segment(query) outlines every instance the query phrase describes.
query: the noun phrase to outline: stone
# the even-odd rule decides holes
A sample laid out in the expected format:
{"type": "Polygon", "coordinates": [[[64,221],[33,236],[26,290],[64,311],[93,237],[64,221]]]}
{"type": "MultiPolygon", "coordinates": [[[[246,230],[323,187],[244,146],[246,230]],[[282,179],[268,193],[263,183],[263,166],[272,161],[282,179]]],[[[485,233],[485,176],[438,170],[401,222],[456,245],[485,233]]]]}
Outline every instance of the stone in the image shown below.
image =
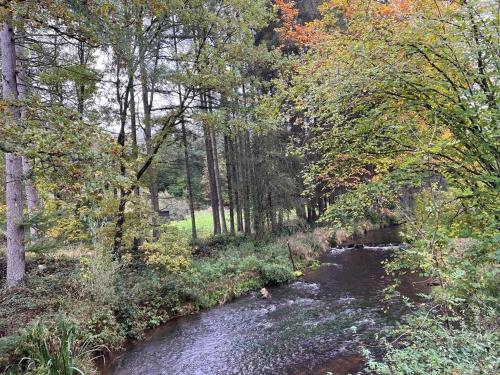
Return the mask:
{"type": "Polygon", "coordinates": [[[262,289],[261,287],[260,294],[261,292],[261,297],[264,299],[270,299],[271,297],[271,295],[267,289],[263,287],[262,289]]]}

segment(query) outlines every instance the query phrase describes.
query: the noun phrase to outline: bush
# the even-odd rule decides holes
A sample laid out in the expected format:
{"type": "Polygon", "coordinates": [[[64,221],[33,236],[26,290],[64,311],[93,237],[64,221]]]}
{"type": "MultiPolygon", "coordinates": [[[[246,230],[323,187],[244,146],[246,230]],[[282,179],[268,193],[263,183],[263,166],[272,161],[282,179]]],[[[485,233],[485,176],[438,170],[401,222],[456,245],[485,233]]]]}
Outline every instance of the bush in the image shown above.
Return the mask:
{"type": "MultiPolygon", "coordinates": [[[[402,340],[395,343],[385,341],[386,355],[381,363],[372,359],[368,361],[368,368],[378,374],[452,375],[457,374],[465,375],[488,374],[494,375],[500,372],[499,342],[500,336],[498,328],[487,327],[483,318],[475,324],[468,325],[455,319],[449,329],[443,316],[432,316],[422,311],[411,318],[394,334],[399,334],[402,340]]],[[[495,318],[491,318],[494,324],[495,318]]]]}
{"type": "Polygon", "coordinates": [[[90,257],[85,257],[81,258],[81,265],[79,271],[79,281],[82,297],[93,302],[98,306],[115,305],[118,301],[115,288],[117,282],[117,278],[119,274],[119,263],[113,260],[110,253],[104,250],[96,250],[95,254],[90,257]]]}
{"type": "Polygon", "coordinates": [[[191,250],[188,239],[176,228],[169,225],[162,226],[160,238],[157,242],[149,242],[147,241],[142,244],[141,249],[146,255],[146,260],[148,264],[161,268],[169,272],[175,273],[184,270],[190,266],[191,262],[191,250]]]}
{"type": "Polygon", "coordinates": [[[271,286],[278,285],[289,282],[294,279],[294,277],[291,268],[283,265],[277,264],[263,264],[260,268],[260,274],[263,281],[265,285],[271,286]]]}

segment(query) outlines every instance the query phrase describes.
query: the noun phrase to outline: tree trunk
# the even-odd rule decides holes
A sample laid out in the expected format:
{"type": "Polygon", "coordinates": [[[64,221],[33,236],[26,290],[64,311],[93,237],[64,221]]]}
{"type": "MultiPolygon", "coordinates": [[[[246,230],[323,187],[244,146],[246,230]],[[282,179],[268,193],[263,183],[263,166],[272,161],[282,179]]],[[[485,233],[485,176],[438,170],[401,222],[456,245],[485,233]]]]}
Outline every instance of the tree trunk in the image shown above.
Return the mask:
{"type": "MultiPolygon", "coordinates": [[[[22,181],[23,177],[22,160],[20,156],[10,153],[5,154],[6,172],[6,190],[7,220],[7,286],[15,286],[25,277],[25,259],[22,192],[23,190],[22,181]]],[[[2,59],[2,76],[3,96],[4,100],[18,100],[18,91],[16,77],[16,54],[14,40],[14,33],[8,20],[3,23],[3,27],[0,34],[2,59]]],[[[10,105],[9,109],[15,124],[20,120],[20,113],[19,108],[14,105],[10,105]]]]}
{"type": "MultiPolygon", "coordinates": [[[[25,191],[27,203],[27,206],[30,217],[34,215],[39,208],[39,196],[33,181],[33,172],[32,167],[30,162],[27,157],[22,157],[22,162],[23,178],[25,187],[25,191]]],[[[30,228],[30,234],[32,238],[37,238],[37,231],[35,226],[31,225],[30,228]]]]}
{"type": "Polygon", "coordinates": [[[241,190],[241,198],[243,229],[244,233],[248,235],[251,234],[250,202],[250,199],[248,185],[248,167],[246,151],[243,134],[240,133],[237,138],[240,160],[240,164],[239,168],[240,172],[241,190]]]}
{"type": "MultiPolygon", "coordinates": [[[[222,231],[225,235],[227,232],[227,227],[225,219],[224,204],[222,191],[222,187],[219,168],[218,156],[217,145],[217,141],[214,127],[210,125],[210,136],[212,144],[212,149],[214,172],[215,184],[218,203],[219,203],[219,207],[220,219],[222,231]]],[[[212,102],[211,93],[209,93],[208,100],[208,107],[210,112],[214,111],[212,102]]]]}
{"type": "Polygon", "coordinates": [[[123,228],[125,221],[125,211],[127,200],[127,195],[123,190],[120,198],[117,217],[115,225],[115,231],[113,249],[113,259],[117,260],[121,259],[121,255],[123,234],[123,228]]]}
{"type": "MultiPolygon", "coordinates": [[[[206,162],[209,180],[209,186],[213,218],[214,234],[221,234],[221,228],[219,214],[219,206],[217,188],[215,178],[214,161],[210,126],[208,123],[204,123],[203,126],[205,143],[206,153],[206,162]]],[[[207,108],[207,104],[206,97],[202,94],[202,107],[207,108]]]]}
{"type": "MultiPolygon", "coordinates": [[[[77,109],[80,115],[80,118],[83,118],[84,112],[85,90],[85,85],[82,83],[78,86],[77,91],[77,109]]],[[[78,45],[78,49],[79,65],[84,66],[86,61],[85,56],[85,42],[83,41],[79,41],[78,45]]]]}
{"type": "Polygon", "coordinates": [[[192,186],[191,172],[191,168],[189,160],[189,152],[187,138],[187,134],[184,117],[181,121],[182,133],[182,140],[184,151],[184,156],[186,172],[186,182],[188,194],[189,205],[191,220],[192,238],[197,239],[196,221],[194,204],[194,200],[192,186]]]}
{"type": "Polygon", "coordinates": [[[222,186],[219,168],[218,155],[217,146],[217,142],[215,134],[215,131],[213,127],[211,127],[211,137],[213,148],[214,166],[215,180],[218,198],[220,215],[220,219],[221,223],[222,231],[225,235],[227,232],[227,227],[225,219],[224,204],[222,190],[222,186]]]}
{"type": "Polygon", "coordinates": [[[231,153],[233,157],[232,162],[232,173],[234,184],[234,198],[236,213],[237,231],[241,233],[243,230],[242,203],[241,201],[242,195],[242,186],[240,174],[241,168],[241,161],[239,151],[237,144],[237,140],[230,139],[230,145],[231,153]]]}
{"type": "MultiPolygon", "coordinates": [[[[188,193],[189,207],[191,220],[192,238],[195,239],[197,238],[196,222],[196,217],[195,213],[193,192],[192,187],[191,168],[189,160],[189,152],[186,127],[184,115],[181,120],[182,139],[182,143],[184,152],[184,157],[186,172],[186,185],[188,193]]],[[[174,25],[173,30],[173,34],[174,50],[176,57],[178,52],[177,45],[177,41],[176,28],[174,25]]],[[[180,84],[178,84],[178,94],[179,104],[183,103],[182,102],[182,89],[180,84]]],[[[179,69],[179,64],[176,58],[176,68],[179,69]]],[[[173,22],[175,25],[175,18],[173,22]]]]}
{"type": "Polygon", "coordinates": [[[281,208],[278,213],[278,229],[280,232],[283,228],[284,217],[283,216],[283,211],[281,208]]]}
{"type": "MultiPolygon", "coordinates": [[[[135,102],[134,72],[129,72],[129,78],[131,82],[130,89],[130,102],[129,106],[130,116],[130,135],[132,146],[132,155],[135,163],[137,163],[138,155],[137,130],[137,118],[135,102]]],[[[134,235],[132,249],[133,253],[137,253],[141,241],[142,240],[134,235]]],[[[140,189],[138,183],[134,189],[134,193],[138,198],[140,195],[140,189]]]]}
{"type": "Polygon", "coordinates": [[[261,160],[258,156],[261,151],[260,144],[263,141],[256,135],[254,135],[253,142],[251,143],[249,131],[246,131],[246,145],[249,158],[249,170],[248,168],[251,183],[249,184],[252,188],[253,219],[253,226],[256,238],[261,238],[263,234],[265,226],[266,213],[264,207],[264,201],[266,198],[264,192],[265,171],[263,169],[261,160]]]}
{"type": "MultiPolygon", "coordinates": [[[[116,92],[116,99],[119,106],[120,124],[120,130],[117,138],[117,142],[120,147],[120,156],[119,163],[121,176],[126,176],[125,156],[126,131],[126,121],[129,103],[129,97],[131,84],[130,77],[129,77],[125,91],[123,95],[120,92],[121,83],[120,76],[120,65],[118,65],[115,84],[116,92]]],[[[115,226],[113,253],[114,259],[120,259],[123,245],[123,228],[125,221],[125,208],[129,193],[122,187],[120,190],[120,198],[115,226]]]]}
{"type": "Polygon", "coordinates": [[[230,233],[234,235],[235,234],[234,211],[233,189],[232,172],[233,163],[231,151],[228,137],[226,134],[224,137],[224,147],[226,163],[226,170],[227,184],[229,204],[230,224],[230,233]]]}
{"type": "MultiPolygon", "coordinates": [[[[31,164],[27,157],[22,157],[22,162],[23,178],[29,216],[32,217],[39,207],[39,196],[33,181],[33,173],[31,164]]],[[[21,32],[18,36],[19,41],[16,47],[16,61],[18,73],[17,76],[17,82],[18,96],[19,100],[24,100],[27,95],[26,70],[24,47],[24,31],[21,27],[21,32]]],[[[30,228],[30,236],[35,239],[37,235],[35,226],[31,225],[30,228]]],[[[24,114],[21,110],[21,121],[23,120],[24,114]]]]}
{"type": "Polygon", "coordinates": [[[269,190],[268,195],[268,210],[270,222],[271,230],[272,233],[276,233],[278,230],[278,228],[276,220],[276,213],[273,204],[272,194],[269,190]]]}
{"type": "Polygon", "coordinates": [[[316,189],[316,199],[318,203],[318,214],[319,216],[323,215],[323,214],[325,210],[325,204],[324,199],[322,195],[322,191],[321,186],[317,186],[316,189]]]}
{"type": "MultiPolygon", "coordinates": [[[[152,129],[151,120],[152,98],[148,95],[149,91],[147,82],[148,78],[145,63],[145,56],[141,52],[140,61],[141,88],[142,94],[142,99],[144,116],[143,120],[144,124],[144,131],[146,147],[146,151],[148,155],[151,153],[152,147],[152,129]]],[[[151,165],[148,172],[149,178],[149,186],[148,186],[150,197],[151,206],[153,210],[152,224],[153,226],[153,237],[156,241],[159,237],[159,232],[157,226],[158,225],[156,215],[159,210],[159,201],[157,177],[157,172],[155,167],[151,165]]]]}

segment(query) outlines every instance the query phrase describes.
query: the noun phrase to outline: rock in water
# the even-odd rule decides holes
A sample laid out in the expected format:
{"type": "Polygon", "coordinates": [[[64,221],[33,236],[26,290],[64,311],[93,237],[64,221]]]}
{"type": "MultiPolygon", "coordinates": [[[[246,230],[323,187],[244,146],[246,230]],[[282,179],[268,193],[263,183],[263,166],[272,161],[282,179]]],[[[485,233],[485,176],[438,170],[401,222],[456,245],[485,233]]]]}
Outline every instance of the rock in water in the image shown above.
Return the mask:
{"type": "Polygon", "coordinates": [[[261,288],[260,293],[261,293],[261,297],[265,299],[267,299],[271,298],[271,294],[269,292],[266,288],[261,288]]]}

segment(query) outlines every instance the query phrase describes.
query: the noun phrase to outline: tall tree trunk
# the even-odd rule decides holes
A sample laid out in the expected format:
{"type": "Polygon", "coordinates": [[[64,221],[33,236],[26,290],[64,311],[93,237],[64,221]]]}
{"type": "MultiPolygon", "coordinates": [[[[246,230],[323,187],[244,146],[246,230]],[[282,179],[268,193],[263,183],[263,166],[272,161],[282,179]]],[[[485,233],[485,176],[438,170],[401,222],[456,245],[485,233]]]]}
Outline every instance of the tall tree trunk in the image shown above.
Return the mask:
{"type": "MultiPolygon", "coordinates": [[[[142,99],[144,116],[143,120],[144,124],[144,131],[146,147],[146,151],[148,155],[152,152],[152,135],[151,112],[152,106],[153,90],[148,88],[148,76],[145,63],[145,57],[143,51],[140,56],[140,67],[141,83],[142,99]]],[[[157,172],[155,167],[151,165],[148,170],[149,180],[149,186],[148,186],[150,197],[151,206],[153,210],[153,216],[152,220],[153,230],[153,238],[158,240],[159,236],[157,219],[156,215],[159,210],[159,200],[157,176],[157,172]]]]}
{"type": "Polygon", "coordinates": [[[248,150],[246,146],[245,135],[244,133],[240,135],[240,150],[242,158],[242,172],[243,194],[243,210],[244,232],[245,234],[250,235],[251,233],[251,206],[250,199],[251,201],[250,188],[250,166],[248,150]]]}
{"type": "MultiPolygon", "coordinates": [[[[39,196],[33,181],[33,173],[31,163],[28,158],[22,156],[22,162],[23,178],[27,203],[28,212],[30,217],[31,218],[39,208],[39,196]]],[[[20,26],[20,32],[18,35],[18,43],[15,48],[16,48],[17,79],[18,98],[22,100],[26,99],[27,95],[26,70],[26,64],[24,60],[26,58],[24,50],[24,44],[25,40],[24,35],[24,29],[20,26]]],[[[35,226],[31,225],[30,228],[30,234],[32,238],[36,238],[37,235],[35,226]]],[[[24,115],[24,111],[21,111],[21,120],[23,120],[24,115]]]]}
{"type": "MultiPolygon", "coordinates": [[[[132,146],[132,155],[135,163],[137,162],[138,156],[137,128],[137,118],[135,102],[134,72],[129,72],[129,80],[131,81],[130,90],[130,102],[129,106],[130,116],[130,135],[132,146]]],[[[139,237],[134,236],[133,240],[132,251],[135,253],[137,253],[141,240],[139,237]]],[[[138,198],[140,195],[140,189],[138,183],[134,189],[134,193],[138,198]]]]}
{"type": "Polygon", "coordinates": [[[270,222],[271,230],[272,233],[276,233],[278,228],[276,221],[276,213],[273,204],[272,194],[270,190],[268,193],[268,210],[270,222]]]}
{"type": "MultiPolygon", "coordinates": [[[[219,215],[219,209],[218,194],[215,177],[214,161],[213,152],[213,148],[211,136],[210,124],[204,122],[203,126],[206,154],[206,162],[209,180],[209,186],[213,218],[214,234],[221,234],[221,227],[219,215]]],[[[203,108],[207,109],[207,101],[205,95],[202,95],[201,98],[203,108]]]]}
{"type": "Polygon", "coordinates": [[[320,185],[319,184],[316,188],[316,198],[318,205],[318,214],[319,216],[323,215],[323,214],[325,210],[325,204],[324,199],[322,195],[322,189],[320,185]]]}
{"type": "MultiPolygon", "coordinates": [[[[23,177],[22,160],[20,156],[10,153],[5,154],[6,172],[6,194],[7,216],[7,286],[14,286],[20,282],[25,276],[25,256],[24,239],[23,216],[23,188],[22,181],[23,177]]],[[[14,33],[8,18],[3,24],[2,30],[0,34],[1,43],[0,47],[2,56],[2,76],[3,98],[6,100],[18,100],[18,91],[16,77],[16,54],[14,40],[14,33]]],[[[10,112],[14,122],[13,127],[20,119],[20,113],[19,108],[14,105],[10,105],[10,112]]]]}
{"type": "Polygon", "coordinates": [[[240,174],[241,168],[241,164],[239,150],[237,144],[237,139],[233,140],[232,138],[229,140],[230,144],[231,153],[233,157],[232,162],[232,173],[234,184],[234,200],[236,212],[237,231],[241,233],[243,231],[242,202],[241,204],[242,192],[242,187],[240,174]]]}
{"type": "Polygon", "coordinates": [[[234,211],[233,188],[232,174],[233,160],[233,155],[232,157],[228,136],[224,134],[224,147],[226,163],[226,173],[227,185],[229,204],[230,226],[230,233],[234,235],[235,234],[234,211]]]}
{"type": "MultiPolygon", "coordinates": [[[[31,163],[28,158],[22,156],[22,164],[23,176],[28,212],[31,218],[39,208],[40,205],[38,192],[34,184],[33,179],[33,172],[32,168],[31,163]]],[[[37,238],[37,231],[35,226],[31,225],[30,228],[30,234],[32,238],[37,238]]]]}
{"type": "Polygon", "coordinates": [[[263,191],[263,186],[265,178],[265,173],[262,169],[261,161],[257,156],[260,150],[259,145],[261,141],[257,135],[254,135],[253,143],[252,141],[251,143],[249,131],[246,131],[246,145],[249,158],[249,167],[248,169],[251,183],[249,185],[252,189],[253,219],[253,225],[256,238],[261,238],[264,232],[265,220],[265,212],[263,204],[264,199],[266,198],[263,191]]]}
{"type": "MultiPolygon", "coordinates": [[[[188,193],[189,208],[190,212],[191,222],[192,238],[195,239],[197,238],[196,222],[196,218],[194,204],[194,199],[192,185],[192,180],[191,167],[189,159],[189,150],[187,137],[186,124],[184,114],[181,120],[182,142],[184,153],[184,157],[186,172],[186,185],[188,193]]],[[[178,53],[177,44],[176,26],[174,26],[173,29],[173,34],[174,50],[176,57],[178,53]]],[[[178,93],[179,104],[183,103],[182,98],[182,88],[180,84],[177,85],[178,93]]],[[[178,59],[176,59],[176,68],[179,69],[178,59]]],[[[173,23],[175,24],[175,19],[173,19],[173,23]]]]}
{"type": "MultiPolygon", "coordinates": [[[[77,109],[80,115],[80,118],[83,118],[84,113],[85,91],[85,86],[82,82],[79,86],[78,84],[77,93],[77,109]]],[[[79,63],[81,67],[85,66],[86,61],[85,56],[85,42],[81,40],[78,44],[78,51],[79,63]]]]}
{"type": "Polygon", "coordinates": [[[133,159],[137,159],[138,155],[137,130],[137,124],[136,119],[137,119],[135,103],[135,97],[134,76],[130,77],[131,82],[130,91],[130,102],[129,106],[130,114],[130,128],[131,132],[130,134],[132,146],[133,159]]]}
{"type": "MultiPolygon", "coordinates": [[[[123,96],[120,91],[121,84],[120,75],[120,65],[118,64],[116,75],[117,78],[115,83],[116,91],[116,99],[119,106],[120,130],[118,135],[117,142],[120,147],[120,172],[122,176],[126,177],[126,170],[124,158],[125,158],[126,128],[126,122],[129,103],[129,97],[131,84],[131,80],[129,79],[123,96]]],[[[113,256],[117,259],[121,258],[123,235],[123,228],[125,221],[125,209],[128,198],[129,192],[122,187],[120,190],[120,199],[118,207],[117,218],[115,224],[115,228],[113,250],[113,256]]]]}
{"type": "Polygon", "coordinates": [[[186,182],[188,194],[189,205],[191,220],[192,238],[197,239],[196,219],[194,203],[194,199],[192,185],[192,178],[191,167],[189,159],[189,153],[187,137],[187,134],[184,117],[181,121],[182,135],[182,140],[184,152],[184,157],[186,172],[186,182]]]}
{"type": "Polygon", "coordinates": [[[283,216],[283,210],[281,209],[279,209],[278,216],[278,229],[280,232],[283,228],[284,217],[283,216]]]}
{"type": "Polygon", "coordinates": [[[227,232],[227,225],[225,219],[224,204],[222,190],[222,186],[219,168],[218,155],[217,146],[217,142],[215,134],[215,131],[213,127],[211,127],[211,136],[213,151],[213,159],[215,178],[219,207],[220,218],[222,231],[225,235],[227,232]]]}
{"type": "MultiPolygon", "coordinates": [[[[251,233],[251,193],[250,186],[252,175],[251,170],[252,166],[251,159],[251,155],[249,133],[245,128],[243,132],[240,136],[240,149],[242,157],[242,167],[243,179],[242,177],[244,196],[243,206],[244,226],[244,230],[245,234],[250,235],[251,233]]],[[[245,84],[242,84],[242,89],[245,123],[248,123],[248,119],[246,111],[247,109],[247,101],[245,84]]]]}
{"type": "MultiPolygon", "coordinates": [[[[227,227],[225,219],[224,205],[221,180],[219,166],[217,144],[217,140],[214,127],[210,125],[210,136],[212,145],[212,149],[214,172],[215,183],[217,198],[219,206],[220,219],[222,231],[225,235],[227,232],[227,227]]],[[[208,98],[208,107],[210,112],[214,111],[213,110],[213,105],[212,100],[211,93],[209,93],[208,98]]]]}

